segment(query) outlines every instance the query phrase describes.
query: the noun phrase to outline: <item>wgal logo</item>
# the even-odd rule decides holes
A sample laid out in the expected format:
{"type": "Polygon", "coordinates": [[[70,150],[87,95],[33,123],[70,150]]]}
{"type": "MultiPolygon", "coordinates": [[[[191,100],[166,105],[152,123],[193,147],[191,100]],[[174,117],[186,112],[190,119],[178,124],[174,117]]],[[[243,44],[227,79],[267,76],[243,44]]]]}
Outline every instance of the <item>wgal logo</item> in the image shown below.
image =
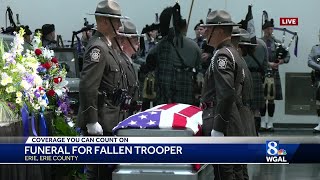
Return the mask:
{"type": "Polygon", "coordinates": [[[279,141],[267,141],[266,144],[266,161],[269,162],[275,163],[278,162],[284,163],[288,161],[285,158],[286,154],[287,156],[286,150],[282,149],[279,149],[279,141]]]}

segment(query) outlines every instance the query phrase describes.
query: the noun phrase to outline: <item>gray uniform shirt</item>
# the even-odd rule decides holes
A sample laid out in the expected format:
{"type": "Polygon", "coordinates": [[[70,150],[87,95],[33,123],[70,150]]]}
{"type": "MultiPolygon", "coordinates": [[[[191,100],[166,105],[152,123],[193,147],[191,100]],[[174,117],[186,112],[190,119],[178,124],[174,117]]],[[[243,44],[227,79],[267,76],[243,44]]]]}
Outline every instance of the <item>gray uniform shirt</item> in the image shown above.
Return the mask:
{"type": "MultiPolygon", "coordinates": [[[[319,44],[314,46],[313,46],[310,53],[308,57],[308,66],[316,71],[319,71],[320,73],[320,46],[319,44]]],[[[320,81],[320,77],[315,77],[317,81],[320,81]]]]}
{"type": "Polygon", "coordinates": [[[320,46],[318,45],[314,45],[316,46],[313,46],[310,53],[308,57],[308,66],[313,69],[319,71],[320,71],[320,63],[319,65],[320,59],[320,46]]]}
{"type": "Polygon", "coordinates": [[[120,107],[113,104],[112,100],[114,97],[113,93],[117,90],[127,88],[126,84],[126,80],[124,77],[123,68],[121,65],[121,59],[116,51],[111,46],[108,41],[103,35],[103,34],[97,31],[89,42],[84,57],[84,63],[79,86],[79,90],[80,108],[78,116],[78,123],[80,127],[85,130],[86,128],[86,124],[98,122],[100,123],[105,133],[111,133],[113,128],[119,123],[119,117],[120,107]],[[104,92],[109,95],[102,96],[104,92]]]}

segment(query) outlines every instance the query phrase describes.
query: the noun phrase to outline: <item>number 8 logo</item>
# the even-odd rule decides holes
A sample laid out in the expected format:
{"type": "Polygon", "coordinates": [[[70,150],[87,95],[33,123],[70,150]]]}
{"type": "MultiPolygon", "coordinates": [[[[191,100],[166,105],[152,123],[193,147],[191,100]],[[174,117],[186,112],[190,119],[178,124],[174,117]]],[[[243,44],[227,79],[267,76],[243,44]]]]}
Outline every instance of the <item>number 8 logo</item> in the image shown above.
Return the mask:
{"type": "Polygon", "coordinates": [[[272,141],[268,143],[268,148],[267,152],[268,154],[273,156],[278,154],[278,149],[276,147],[278,146],[277,142],[273,141],[272,141]]]}

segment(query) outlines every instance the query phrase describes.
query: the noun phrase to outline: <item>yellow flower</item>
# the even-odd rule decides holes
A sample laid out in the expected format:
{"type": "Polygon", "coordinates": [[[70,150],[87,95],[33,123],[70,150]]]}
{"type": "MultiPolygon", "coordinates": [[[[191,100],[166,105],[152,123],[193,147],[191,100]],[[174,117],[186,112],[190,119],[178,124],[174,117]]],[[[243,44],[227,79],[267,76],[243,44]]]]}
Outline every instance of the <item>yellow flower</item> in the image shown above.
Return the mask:
{"type": "Polygon", "coordinates": [[[21,98],[16,98],[16,102],[17,104],[21,104],[22,102],[21,98]]]}
{"type": "Polygon", "coordinates": [[[18,98],[20,98],[21,100],[22,94],[21,92],[16,92],[17,99],[18,98]]]}
{"type": "Polygon", "coordinates": [[[10,76],[9,77],[7,73],[2,73],[1,76],[1,83],[0,81],[1,85],[6,86],[8,84],[12,83],[12,78],[10,76]]]}
{"type": "Polygon", "coordinates": [[[6,92],[8,93],[12,93],[16,91],[15,87],[11,86],[10,86],[6,88],[6,92]]]}
{"type": "Polygon", "coordinates": [[[40,108],[40,105],[39,104],[36,104],[32,106],[37,110],[41,109],[40,108]]]}
{"type": "Polygon", "coordinates": [[[25,74],[26,70],[24,66],[22,64],[18,63],[16,65],[18,71],[23,74],[24,72],[25,74]]]}
{"type": "Polygon", "coordinates": [[[4,86],[6,86],[8,84],[6,80],[5,82],[5,79],[2,79],[1,81],[1,85],[4,86]]]}

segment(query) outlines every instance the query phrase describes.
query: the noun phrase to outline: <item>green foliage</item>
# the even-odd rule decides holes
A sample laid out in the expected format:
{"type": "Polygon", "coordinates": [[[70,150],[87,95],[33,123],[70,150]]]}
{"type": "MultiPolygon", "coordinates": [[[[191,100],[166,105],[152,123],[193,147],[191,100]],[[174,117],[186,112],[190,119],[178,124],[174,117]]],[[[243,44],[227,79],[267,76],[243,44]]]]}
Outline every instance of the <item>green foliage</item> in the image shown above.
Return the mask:
{"type": "MultiPolygon", "coordinates": [[[[71,164],[73,165],[54,165],[53,167],[54,171],[53,173],[57,175],[55,176],[68,176],[68,179],[81,179],[85,180],[85,177],[83,173],[81,173],[82,169],[83,169],[84,165],[77,165],[71,164]]],[[[55,115],[53,122],[53,135],[56,136],[77,136],[79,135],[74,128],[70,127],[66,122],[64,117],[62,116],[57,116],[55,115]]]]}
{"type": "Polygon", "coordinates": [[[78,134],[75,129],[69,126],[65,121],[64,117],[60,116],[59,116],[55,117],[55,118],[53,122],[54,128],[53,126],[54,132],[53,131],[54,135],[55,136],[77,136],[78,134]]]}

